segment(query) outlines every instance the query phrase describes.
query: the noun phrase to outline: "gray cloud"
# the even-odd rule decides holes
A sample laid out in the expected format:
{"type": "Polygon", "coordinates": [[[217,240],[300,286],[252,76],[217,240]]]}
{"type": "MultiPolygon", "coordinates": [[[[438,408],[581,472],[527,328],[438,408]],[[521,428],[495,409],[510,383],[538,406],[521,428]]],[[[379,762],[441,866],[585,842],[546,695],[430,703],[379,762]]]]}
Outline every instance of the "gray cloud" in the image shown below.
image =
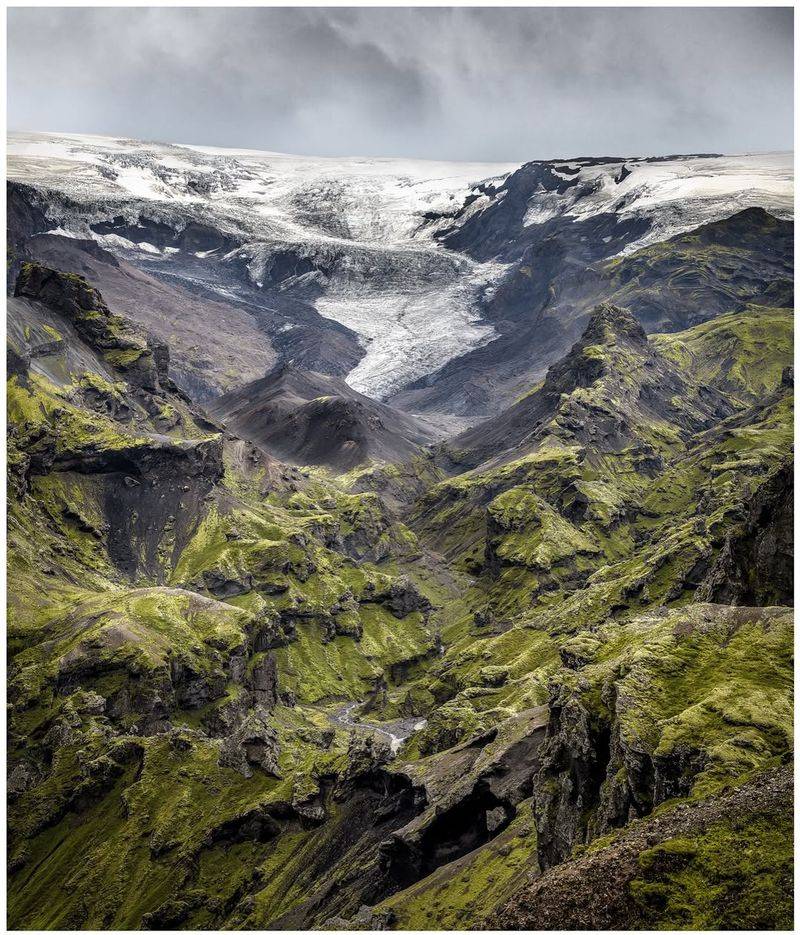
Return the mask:
{"type": "Polygon", "coordinates": [[[698,151],[734,152],[792,148],[792,9],[779,8],[10,8],[8,11],[8,116],[10,128],[98,133],[170,141],[329,155],[399,155],[450,159],[511,161],[581,154],[647,154],[698,151]]]}

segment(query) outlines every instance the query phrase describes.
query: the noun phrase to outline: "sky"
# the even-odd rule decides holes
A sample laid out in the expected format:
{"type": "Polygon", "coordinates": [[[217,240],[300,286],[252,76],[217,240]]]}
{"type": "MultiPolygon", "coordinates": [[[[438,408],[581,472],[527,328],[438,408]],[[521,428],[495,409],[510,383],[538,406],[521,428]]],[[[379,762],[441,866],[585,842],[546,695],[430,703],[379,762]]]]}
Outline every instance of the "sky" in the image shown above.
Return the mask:
{"type": "Polygon", "coordinates": [[[742,152],[793,148],[792,54],[793,10],[786,8],[157,8],[37,8],[8,10],[8,123],[10,129],[90,133],[153,140],[315,155],[400,156],[449,160],[510,162],[583,155],[656,155],[693,152],[742,152]]]}

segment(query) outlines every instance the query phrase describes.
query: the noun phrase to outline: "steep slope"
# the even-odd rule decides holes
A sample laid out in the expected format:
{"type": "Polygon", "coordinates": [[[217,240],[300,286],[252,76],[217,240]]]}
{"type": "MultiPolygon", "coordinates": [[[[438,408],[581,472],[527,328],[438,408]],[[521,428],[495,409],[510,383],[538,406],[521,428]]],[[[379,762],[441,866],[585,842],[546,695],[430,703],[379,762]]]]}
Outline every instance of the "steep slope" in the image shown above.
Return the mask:
{"type": "Polygon", "coordinates": [[[549,368],[543,384],[500,415],[456,437],[452,443],[457,462],[470,468],[496,457],[508,460],[528,453],[545,438],[616,452],[635,444],[642,446],[651,444],[661,425],[663,433],[676,430],[686,437],[732,413],[730,403],[715,390],[693,385],[677,366],[657,352],[640,325],[628,311],[606,303],[596,307],[581,338],[561,361],[549,368]]]}
{"type": "Polygon", "coordinates": [[[760,208],[750,208],[723,220],[704,225],[659,244],[649,246],[623,259],[612,261],[602,267],[603,278],[607,280],[612,300],[630,307],[648,332],[669,332],[683,329],[726,312],[739,310],[749,303],[785,307],[793,305],[793,233],[791,224],[777,219],[760,208]]]}
{"type": "MultiPolygon", "coordinates": [[[[528,569],[534,581],[546,582],[553,573],[570,581],[579,567],[592,567],[592,554],[614,544],[621,532],[623,552],[641,540],[619,529],[647,513],[642,505],[670,472],[677,472],[677,490],[701,483],[695,468],[684,463],[700,460],[760,475],[759,458],[748,462],[750,443],[757,446],[787,419],[786,408],[791,399],[791,342],[785,339],[792,320],[790,310],[762,310],[755,308],[679,334],[648,339],[628,312],[608,305],[598,307],[584,335],[564,359],[552,367],[543,383],[496,419],[474,428],[441,449],[439,463],[448,473],[458,475],[429,487],[414,507],[414,522],[435,548],[471,569],[502,571],[501,580],[511,572],[496,553],[521,551],[509,564],[528,569]],[[535,528],[543,562],[525,556],[535,528]],[[738,366],[720,369],[719,348],[724,346],[738,366]],[[579,529],[586,522],[600,525],[588,538],[579,529]],[[749,382],[754,372],[759,373],[758,392],[749,382]],[[489,506],[501,494],[496,510],[489,506]]],[[[511,580],[509,589],[497,588],[499,598],[510,603],[516,587],[511,580]]],[[[775,466],[773,449],[767,446],[762,454],[775,466]]],[[[673,505],[665,488],[667,509],[673,505]]],[[[782,446],[789,435],[777,435],[782,446]]]]}
{"type": "Polygon", "coordinates": [[[342,381],[321,374],[301,371],[285,364],[280,365],[264,378],[214,400],[208,410],[236,434],[251,441],[280,458],[298,464],[327,466],[337,471],[347,471],[367,461],[405,461],[434,439],[434,431],[423,422],[359,394],[342,381]]]}
{"type": "Polygon", "coordinates": [[[698,383],[712,387],[744,401],[753,402],[772,392],[784,380],[792,380],[791,375],[784,372],[792,358],[794,331],[793,308],[790,304],[782,308],[749,305],[739,312],[721,315],[713,320],[679,333],[653,336],[652,340],[654,347],[698,383]]]}
{"type": "Polygon", "coordinates": [[[594,849],[561,865],[558,869],[531,882],[489,918],[487,927],[505,930],[548,929],[636,930],[652,927],[705,930],[722,928],[783,930],[790,927],[793,862],[785,843],[792,835],[789,819],[793,795],[791,769],[785,767],[758,776],[738,787],[701,803],[682,804],[659,819],[635,821],[602,849],[594,849]],[[750,846],[745,851],[740,847],[743,836],[750,846]]]}
{"type": "Polygon", "coordinates": [[[85,239],[91,232],[69,237],[48,232],[54,223],[38,213],[34,221],[26,222],[26,212],[43,200],[30,187],[9,183],[8,189],[11,265],[9,283],[13,283],[23,260],[34,260],[57,269],[82,275],[96,284],[120,312],[126,314],[170,344],[173,351],[173,375],[180,385],[196,399],[208,398],[248,380],[257,378],[275,362],[277,355],[293,358],[299,366],[324,367],[333,373],[346,374],[364,354],[352,332],[321,317],[309,304],[287,298],[282,303],[283,313],[225,292],[217,292],[200,282],[185,281],[168,265],[163,271],[153,270],[152,263],[138,264],[130,262],[130,251],[111,252],[94,239],[85,239]],[[13,232],[21,230],[26,232],[23,238],[13,232]]]}

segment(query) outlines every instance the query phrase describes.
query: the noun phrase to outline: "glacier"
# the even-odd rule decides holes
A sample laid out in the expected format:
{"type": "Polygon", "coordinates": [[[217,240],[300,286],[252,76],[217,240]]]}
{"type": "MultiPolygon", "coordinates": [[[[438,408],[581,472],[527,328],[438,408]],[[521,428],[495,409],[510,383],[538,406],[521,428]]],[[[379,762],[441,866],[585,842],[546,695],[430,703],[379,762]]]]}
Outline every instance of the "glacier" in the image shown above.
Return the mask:
{"type": "MultiPolygon", "coordinates": [[[[210,225],[232,243],[193,251],[187,261],[185,277],[227,299],[265,292],[264,309],[269,314],[267,292],[304,297],[321,315],[354,331],[365,354],[345,377],[353,389],[382,400],[434,372],[450,361],[493,340],[496,327],[483,313],[484,305],[505,277],[507,265],[501,258],[476,258],[442,245],[441,236],[501,202],[519,164],[442,162],[402,159],[316,157],[71,134],[11,133],[8,138],[8,178],[62,196],[48,201],[55,236],[92,238],[111,252],[145,269],[168,260],[180,271],[178,248],[96,229],[120,217],[135,226],[142,217],[180,231],[190,223],[210,225]],[[276,278],[276,262],[288,256],[291,269],[276,278]],[[233,281],[233,270],[244,269],[245,284],[233,281]]],[[[560,160],[548,163],[559,189],[531,192],[521,220],[526,227],[551,223],[580,224],[601,214],[647,219],[647,232],[624,244],[621,255],[756,204],[781,217],[791,216],[793,200],[793,162],[791,153],[751,155],[642,159],[614,160],[560,160]]]]}

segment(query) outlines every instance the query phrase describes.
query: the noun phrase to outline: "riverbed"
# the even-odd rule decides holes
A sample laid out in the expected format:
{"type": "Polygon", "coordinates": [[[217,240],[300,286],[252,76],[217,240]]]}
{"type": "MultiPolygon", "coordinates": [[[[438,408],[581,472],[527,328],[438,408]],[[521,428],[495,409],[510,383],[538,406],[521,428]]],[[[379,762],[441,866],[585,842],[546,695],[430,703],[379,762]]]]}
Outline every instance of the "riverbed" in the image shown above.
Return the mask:
{"type": "Polygon", "coordinates": [[[396,754],[402,745],[415,731],[420,730],[427,724],[427,719],[420,717],[415,717],[395,720],[379,724],[359,721],[354,717],[354,713],[364,702],[349,702],[329,715],[331,721],[335,726],[349,730],[359,730],[374,735],[378,735],[388,742],[392,753],[396,754]]]}

